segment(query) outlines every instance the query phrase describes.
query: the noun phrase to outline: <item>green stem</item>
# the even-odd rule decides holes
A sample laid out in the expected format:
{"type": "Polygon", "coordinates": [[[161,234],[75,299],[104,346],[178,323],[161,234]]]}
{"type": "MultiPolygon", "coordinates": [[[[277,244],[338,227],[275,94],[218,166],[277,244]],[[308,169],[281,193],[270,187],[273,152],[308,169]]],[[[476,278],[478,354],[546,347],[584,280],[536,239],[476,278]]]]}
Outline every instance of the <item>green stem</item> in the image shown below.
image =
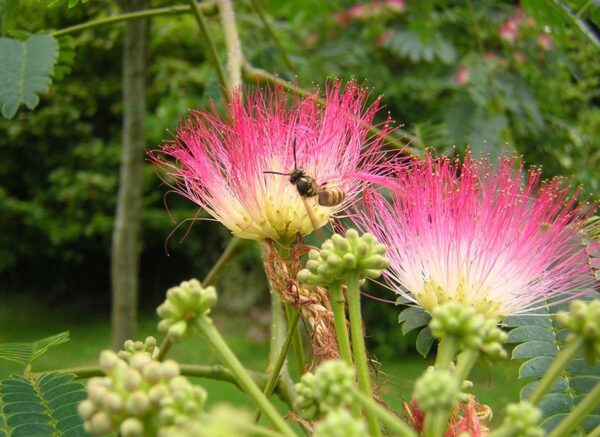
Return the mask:
{"type": "MultiPolygon", "coordinates": [[[[357,372],[359,387],[362,392],[369,398],[373,399],[373,393],[369,374],[367,357],[362,324],[359,278],[357,272],[351,272],[347,276],[349,315],[352,343],[352,348],[357,372]]],[[[365,414],[370,431],[373,437],[380,437],[381,433],[378,421],[372,412],[365,410],[365,414]]]]}
{"type": "MultiPolygon", "coordinates": [[[[271,335],[269,348],[268,370],[271,374],[275,366],[277,359],[285,341],[285,337],[287,324],[285,316],[282,309],[281,301],[277,293],[273,289],[272,284],[270,284],[271,310],[271,318],[270,333],[271,335]]],[[[286,394],[290,399],[294,400],[294,383],[289,373],[288,367],[285,361],[279,375],[279,386],[280,390],[286,390],[286,394]]]]}
{"type": "Polygon", "coordinates": [[[228,89],[231,90],[242,84],[242,67],[243,57],[241,49],[241,45],[238,34],[233,7],[230,0],[215,0],[219,10],[227,49],[227,63],[228,89]]]}
{"type": "MultiPolygon", "coordinates": [[[[158,8],[116,15],[109,17],[90,21],[54,31],[49,34],[55,37],[58,37],[69,34],[80,32],[84,30],[116,23],[144,18],[166,15],[177,15],[189,13],[191,10],[190,6],[177,5],[179,6],[174,6],[158,8]]],[[[216,13],[216,6],[211,2],[203,2],[197,5],[205,14],[210,15],[216,13]]]]}
{"type": "Polygon", "coordinates": [[[251,0],[251,4],[254,9],[258,14],[266,30],[269,35],[274,42],[283,60],[286,65],[291,72],[295,72],[295,67],[288,55],[274,29],[266,13],[259,2],[259,0],[251,0]]]}
{"type": "Polygon", "coordinates": [[[458,344],[455,337],[451,336],[447,336],[439,340],[437,355],[436,356],[435,367],[439,369],[443,369],[447,370],[450,369],[454,361],[456,353],[458,348],[458,344]]]}
{"type": "MultiPolygon", "coordinates": [[[[233,237],[229,241],[227,246],[202,282],[203,287],[207,287],[214,284],[225,268],[238,254],[242,252],[245,247],[245,242],[239,238],[233,237]]],[[[156,360],[162,361],[170,350],[173,344],[169,335],[167,334],[159,347],[159,353],[156,360]]]]}
{"type": "Polygon", "coordinates": [[[292,342],[294,354],[296,360],[296,364],[300,375],[301,376],[307,372],[305,361],[305,356],[300,331],[298,326],[298,322],[300,317],[300,311],[294,307],[290,304],[285,304],[288,325],[294,325],[292,342]]]}
{"type": "MultiPolygon", "coordinates": [[[[286,360],[294,335],[299,317],[299,313],[295,312],[292,317],[288,326],[288,331],[283,345],[276,360],[264,390],[264,394],[267,399],[270,397],[277,383],[282,367],[286,360]]],[[[261,414],[260,408],[255,414],[254,421],[256,424],[260,420],[261,414]]]]}
{"type": "Polygon", "coordinates": [[[219,59],[216,47],[208,28],[208,24],[202,10],[198,6],[195,0],[188,0],[190,4],[190,8],[198,24],[200,31],[205,43],[207,51],[207,54],[213,66],[223,94],[226,100],[228,99],[229,95],[227,91],[229,89],[225,74],[225,73],[219,59]]]}
{"type": "Polygon", "coordinates": [[[473,5],[472,0],[467,0],[467,5],[469,13],[470,19],[471,24],[479,52],[482,56],[485,52],[485,50],[482,38],[480,32],[473,5]]]}
{"type": "MultiPolygon", "coordinates": [[[[331,298],[331,304],[334,317],[334,323],[338,348],[341,357],[349,366],[353,367],[352,352],[348,332],[345,305],[345,299],[339,282],[336,282],[329,285],[329,290],[331,298]]],[[[353,413],[355,417],[360,417],[360,410],[357,404],[353,403],[352,407],[353,413]]]]}
{"type": "Polygon", "coordinates": [[[456,367],[454,371],[454,374],[457,380],[461,383],[467,378],[471,370],[477,361],[479,357],[479,350],[470,349],[465,351],[458,355],[456,367]]]}
{"type": "MultiPolygon", "coordinates": [[[[445,336],[439,341],[437,354],[435,364],[435,368],[443,370],[450,370],[454,361],[458,347],[457,339],[453,336],[445,336]]],[[[444,435],[450,415],[450,410],[431,411],[426,415],[424,427],[424,437],[435,437],[444,435]]],[[[456,376],[461,382],[465,379],[460,375],[468,374],[478,355],[467,354],[459,371],[456,376]]]]}
{"type": "Polygon", "coordinates": [[[173,344],[170,336],[167,332],[167,334],[160,345],[159,346],[159,353],[156,359],[159,361],[162,361],[170,350],[173,344]]]}
{"type": "Polygon", "coordinates": [[[214,284],[231,260],[232,260],[246,248],[247,242],[237,237],[232,237],[229,241],[227,246],[202,282],[202,287],[207,287],[214,284]]]}
{"type": "Polygon", "coordinates": [[[558,437],[571,435],[571,433],[587,416],[591,412],[600,404],[600,383],[598,383],[576,406],[559,424],[547,437],[558,437]]]}
{"type": "MultiPolygon", "coordinates": [[[[245,81],[251,84],[262,83],[269,83],[279,86],[300,96],[304,97],[315,94],[314,93],[300,87],[276,76],[263,69],[255,67],[248,62],[244,60],[242,66],[243,77],[245,81]]],[[[406,143],[414,142],[416,136],[401,128],[394,128],[394,134],[386,136],[386,144],[399,149],[406,149],[408,154],[410,150],[406,143]],[[393,137],[398,136],[398,138],[393,137]]],[[[382,130],[372,125],[369,125],[369,133],[374,136],[378,136],[382,135],[382,130]]],[[[324,104],[325,100],[319,96],[314,99],[320,104],[324,104]]]]}
{"type": "Polygon", "coordinates": [[[600,424],[590,432],[587,437],[600,437],[600,424]]]}
{"type": "Polygon", "coordinates": [[[348,333],[345,306],[345,299],[339,282],[337,282],[330,284],[329,289],[331,297],[331,304],[334,317],[334,323],[340,356],[349,366],[353,367],[352,352],[348,333]]]}
{"type": "Polygon", "coordinates": [[[365,411],[368,411],[378,417],[387,427],[395,435],[403,437],[417,437],[417,434],[409,426],[396,416],[369,397],[358,391],[354,391],[354,399],[361,404],[365,411]]]}
{"type": "Polygon", "coordinates": [[[263,411],[279,431],[286,436],[295,437],[295,433],[271,403],[266,398],[238,359],[228,346],[214,325],[210,318],[205,316],[198,318],[196,324],[200,332],[209,343],[224,364],[230,369],[237,379],[240,385],[245,391],[263,411]]]}
{"type": "Polygon", "coordinates": [[[537,386],[527,400],[534,405],[538,405],[545,395],[550,389],[553,383],[556,379],[575,357],[580,349],[583,345],[583,339],[579,338],[574,341],[567,344],[565,348],[558,354],[548,370],[547,370],[537,386]]]}

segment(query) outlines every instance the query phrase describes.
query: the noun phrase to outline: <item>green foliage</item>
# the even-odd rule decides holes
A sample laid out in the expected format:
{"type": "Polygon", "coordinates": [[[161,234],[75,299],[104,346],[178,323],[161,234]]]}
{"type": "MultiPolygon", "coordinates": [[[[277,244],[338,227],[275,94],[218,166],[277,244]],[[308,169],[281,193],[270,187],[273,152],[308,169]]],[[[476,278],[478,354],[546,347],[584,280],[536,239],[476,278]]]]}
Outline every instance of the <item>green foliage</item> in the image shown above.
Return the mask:
{"type": "Polygon", "coordinates": [[[58,6],[64,3],[67,3],[69,9],[74,7],[81,3],[82,4],[84,4],[88,2],[88,0],[47,0],[48,4],[48,7],[53,7],[58,6]]]}
{"type": "Polygon", "coordinates": [[[0,382],[0,436],[23,437],[53,437],[58,435],[65,437],[87,436],[83,428],[83,423],[77,411],[77,404],[87,396],[83,384],[73,381],[75,374],[46,373],[36,379],[32,379],[20,376],[13,376],[0,382]]]}
{"type": "MultiPolygon", "coordinates": [[[[521,365],[519,371],[519,378],[529,381],[522,389],[520,395],[521,400],[526,400],[539,383],[553,361],[564,345],[566,331],[560,329],[556,326],[547,309],[542,309],[531,315],[507,317],[505,321],[506,326],[513,328],[509,333],[508,342],[518,344],[513,348],[512,359],[526,360],[521,365]]],[[[548,432],[554,428],[600,380],[600,364],[593,367],[587,367],[581,358],[576,358],[572,363],[553,385],[549,393],[540,403],[540,408],[543,416],[542,427],[548,432]]],[[[600,423],[600,411],[596,411],[586,419],[577,435],[589,432],[600,423]]]]}
{"type": "MultiPolygon", "coordinates": [[[[424,357],[427,356],[433,344],[434,340],[428,325],[432,317],[423,308],[415,306],[416,307],[408,306],[399,313],[398,319],[398,323],[401,324],[403,334],[405,335],[415,330],[419,330],[416,339],[416,351],[424,357]]],[[[396,305],[409,303],[404,298],[401,297],[396,300],[396,305]]]]}
{"type": "Polygon", "coordinates": [[[4,359],[24,366],[28,366],[34,361],[53,347],[67,342],[70,340],[68,331],[41,339],[31,343],[4,343],[0,344],[0,359],[4,359]]]}
{"type": "Polygon", "coordinates": [[[51,77],[58,54],[58,43],[52,36],[40,34],[32,36],[24,41],[4,37],[0,39],[0,58],[4,59],[0,67],[0,104],[2,104],[2,115],[7,118],[12,118],[21,104],[25,104],[29,109],[33,109],[40,103],[38,94],[47,92],[51,81],[51,77]]]}

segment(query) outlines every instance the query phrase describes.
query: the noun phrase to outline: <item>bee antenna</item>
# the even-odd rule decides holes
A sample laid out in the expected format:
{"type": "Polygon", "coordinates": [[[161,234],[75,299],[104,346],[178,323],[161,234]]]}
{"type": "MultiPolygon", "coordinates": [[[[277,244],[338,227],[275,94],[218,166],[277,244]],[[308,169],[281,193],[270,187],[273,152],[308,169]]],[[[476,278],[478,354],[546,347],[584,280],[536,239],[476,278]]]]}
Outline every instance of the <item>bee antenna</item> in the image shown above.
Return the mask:
{"type": "Polygon", "coordinates": [[[278,175],[289,176],[292,174],[290,173],[285,173],[273,171],[263,171],[264,174],[273,174],[278,175]]]}
{"type": "Polygon", "coordinates": [[[293,149],[294,163],[294,167],[295,169],[299,168],[297,166],[296,149],[296,140],[294,137],[293,141],[293,145],[292,143],[293,149]]]}

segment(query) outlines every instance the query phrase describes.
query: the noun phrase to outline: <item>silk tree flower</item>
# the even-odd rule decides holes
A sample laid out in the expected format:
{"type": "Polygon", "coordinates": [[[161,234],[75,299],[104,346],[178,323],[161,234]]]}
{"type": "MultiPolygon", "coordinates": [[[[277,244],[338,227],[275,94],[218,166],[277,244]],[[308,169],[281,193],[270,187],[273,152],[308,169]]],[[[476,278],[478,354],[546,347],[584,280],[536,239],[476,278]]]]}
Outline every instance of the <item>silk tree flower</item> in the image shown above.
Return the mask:
{"type": "Polygon", "coordinates": [[[499,320],[506,316],[522,313],[544,306],[547,300],[568,300],[586,292],[594,281],[579,233],[588,208],[578,205],[576,197],[569,197],[569,189],[560,178],[541,183],[539,169],[524,170],[515,158],[504,157],[494,166],[486,160],[475,160],[468,154],[463,162],[445,157],[436,158],[428,154],[422,160],[414,159],[412,163],[397,169],[389,191],[391,201],[376,191],[366,195],[363,209],[353,218],[358,226],[375,235],[379,241],[387,245],[391,265],[385,276],[394,291],[431,312],[437,306],[449,301],[457,301],[471,306],[485,316],[499,320]]]}
{"type": "Polygon", "coordinates": [[[381,157],[386,127],[383,135],[369,136],[368,130],[378,109],[379,99],[371,107],[365,107],[367,92],[352,82],[343,89],[339,81],[327,86],[324,105],[319,103],[317,91],[303,98],[296,95],[290,97],[280,88],[253,91],[245,100],[237,91],[225,106],[225,114],[219,113],[214,104],[206,111],[194,111],[178,130],[176,140],[151,153],[151,157],[161,168],[174,190],[197,204],[239,237],[252,240],[270,239],[289,242],[299,233],[303,235],[311,233],[314,228],[303,201],[295,185],[291,184],[288,176],[265,174],[265,171],[291,173],[296,167],[301,168],[320,185],[340,188],[345,194],[345,199],[337,205],[329,207],[319,205],[316,196],[305,198],[319,228],[355,201],[365,186],[367,180],[371,180],[381,157]]]}

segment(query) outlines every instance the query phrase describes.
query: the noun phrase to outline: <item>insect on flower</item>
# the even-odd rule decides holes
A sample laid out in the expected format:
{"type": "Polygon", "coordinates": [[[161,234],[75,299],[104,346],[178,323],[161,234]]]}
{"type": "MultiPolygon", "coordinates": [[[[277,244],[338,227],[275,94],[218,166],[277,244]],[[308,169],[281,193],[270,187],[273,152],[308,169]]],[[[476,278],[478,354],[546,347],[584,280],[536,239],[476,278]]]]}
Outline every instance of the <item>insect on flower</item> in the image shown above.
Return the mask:
{"type": "Polygon", "coordinates": [[[368,185],[378,183],[389,166],[390,154],[385,147],[385,137],[391,128],[385,123],[380,134],[371,135],[369,130],[379,106],[379,98],[371,106],[366,106],[368,92],[352,82],[344,85],[337,81],[327,84],[322,99],[317,89],[306,95],[290,94],[280,87],[252,90],[243,95],[237,89],[221,111],[214,105],[191,113],[187,120],[178,128],[176,138],[149,154],[159,168],[162,178],[176,192],[191,200],[240,238],[286,242],[294,241],[298,234],[305,236],[327,224],[332,218],[339,217],[357,200],[368,185]],[[264,173],[287,176],[287,178],[268,176],[264,173]]]}
{"type": "Polygon", "coordinates": [[[319,205],[327,207],[331,207],[339,205],[345,198],[345,193],[341,188],[333,186],[328,187],[326,183],[318,184],[315,178],[309,176],[303,168],[297,166],[296,149],[296,144],[294,140],[293,145],[294,169],[291,173],[285,173],[273,171],[264,171],[265,174],[272,174],[285,176],[289,176],[289,182],[296,187],[298,192],[301,197],[315,231],[319,228],[318,221],[305,199],[316,196],[319,205]]]}

